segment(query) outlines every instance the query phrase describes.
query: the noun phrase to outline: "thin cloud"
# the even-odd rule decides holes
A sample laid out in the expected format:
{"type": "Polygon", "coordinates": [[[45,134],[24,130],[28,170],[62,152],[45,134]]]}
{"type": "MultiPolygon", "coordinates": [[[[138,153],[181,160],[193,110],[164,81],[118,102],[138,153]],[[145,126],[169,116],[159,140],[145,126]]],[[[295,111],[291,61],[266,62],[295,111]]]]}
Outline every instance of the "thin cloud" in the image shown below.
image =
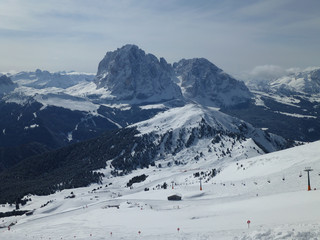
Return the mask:
{"type": "Polygon", "coordinates": [[[219,1],[215,0],[194,1],[188,0],[159,1],[137,0],[128,1],[122,0],[115,1],[101,0],[49,0],[45,1],[35,0],[1,0],[0,5],[0,45],[7,47],[0,50],[0,54],[7,57],[0,61],[0,71],[4,71],[15,64],[22,68],[30,68],[34,69],[45,64],[49,70],[61,70],[94,71],[99,61],[107,51],[113,50],[127,43],[133,43],[159,57],[164,57],[171,63],[182,58],[205,57],[224,70],[232,74],[238,73],[246,69],[251,69],[256,65],[277,65],[287,67],[305,67],[319,64],[319,45],[317,41],[320,37],[318,27],[320,23],[320,18],[317,10],[320,2],[316,0],[310,0],[307,4],[303,4],[296,0],[279,0],[262,1],[246,0],[242,1],[234,0],[219,1]],[[57,62],[45,56],[43,52],[53,54],[57,62]],[[21,56],[21,52],[32,52],[31,56],[21,56]],[[21,47],[28,49],[21,51],[21,47]]]}
{"type": "Polygon", "coordinates": [[[268,81],[276,79],[283,76],[287,74],[287,71],[283,68],[279,66],[273,65],[263,65],[261,66],[257,66],[252,69],[248,74],[250,79],[258,80],[259,81],[264,81],[262,80],[268,81]]]}

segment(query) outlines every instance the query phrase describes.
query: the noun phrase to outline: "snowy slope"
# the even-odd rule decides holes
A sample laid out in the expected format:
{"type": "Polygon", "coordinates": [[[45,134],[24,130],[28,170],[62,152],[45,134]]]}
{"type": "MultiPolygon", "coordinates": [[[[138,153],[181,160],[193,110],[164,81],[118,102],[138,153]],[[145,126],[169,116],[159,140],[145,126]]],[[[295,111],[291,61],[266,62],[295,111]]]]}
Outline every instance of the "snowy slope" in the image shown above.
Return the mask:
{"type": "MultiPolygon", "coordinates": [[[[210,153],[214,144],[220,144],[220,140],[225,137],[230,140],[222,140],[226,142],[233,140],[233,144],[242,139],[252,139],[257,149],[264,149],[259,153],[268,152],[272,152],[284,148],[288,143],[281,137],[269,134],[259,129],[254,128],[253,126],[241,120],[234,118],[222,113],[216,109],[205,107],[195,104],[189,104],[183,107],[169,109],[169,110],[158,114],[151,119],[135,124],[142,135],[151,133],[154,135],[158,136],[158,141],[164,138],[172,143],[170,147],[172,149],[178,149],[182,147],[181,145],[187,146],[187,147],[194,143],[196,145],[203,140],[207,141],[206,145],[202,143],[207,149],[205,151],[210,153]],[[170,135],[165,137],[168,133],[170,135]]],[[[227,147],[223,146],[225,151],[227,147]]]]}
{"type": "MultiPolygon", "coordinates": [[[[3,219],[2,226],[6,226],[12,222],[17,222],[9,231],[5,228],[0,229],[0,238],[4,240],[20,239],[163,239],[316,239],[320,233],[320,220],[319,209],[320,191],[307,191],[307,180],[306,175],[303,171],[305,167],[312,167],[311,178],[312,189],[319,188],[320,180],[318,173],[320,166],[318,159],[318,150],[320,146],[320,141],[278,152],[230,163],[224,166],[216,176],[212,177],[210,173],[214,166],[201,159],[197,164],[165,168],[151,167],[147,169],[138,170],[129,175],[121,177],[111,177],[109,167],[101,170],[106,175],[101,185],[95,185],[85,188],[65,190],[49,196],[28,196],[33,199],[26,204],[22,209],[36,209],[32,216],[11,217],[3,219]],[[133,184],[133,188],[127,188],[126,183],[133,177],[143,174],[149,175],[144,182],[133,184]],[[182,201],[178,202],[167,201],[167,196],[176,193],[182,194],[182,201]],[[202,178],[203,191],[199,190],[199,179],[197,171],[202,178]],[[165,181],[169,184],[168,188],[164,189],[160,187],[165,181]],[[71,195],[71,190],[74,194],[75,198],[64,198],[71,195]],[[251,221],[248,229],[247,219],[251,221]],[[172,181],[174,185],[174,190],[171,186],[172,181]],[[148,187],[150,191],[143,191],[148,187]]],[[[1,208],[6,211],[13,209],[8,204],[1,208]]]]}

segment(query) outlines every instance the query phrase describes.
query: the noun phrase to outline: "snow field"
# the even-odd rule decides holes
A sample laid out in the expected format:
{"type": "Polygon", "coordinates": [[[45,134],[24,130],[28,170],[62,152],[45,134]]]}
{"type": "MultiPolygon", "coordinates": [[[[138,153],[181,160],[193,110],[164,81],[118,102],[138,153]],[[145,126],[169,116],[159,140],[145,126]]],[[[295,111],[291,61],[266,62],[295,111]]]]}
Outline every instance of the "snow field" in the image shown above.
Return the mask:
{"type": "MultiPolygon", "coordinates": [[[[12,226],[9,232],[6,227],[0,229],[0,240],[23,239],[149,239],[305,239],[317,239],[320,235],[320,191],[307,191],[307,179],[304,167],[311,167],[315,170],[310,173],[312,189],[320,187],[320,178],[319,174],[320,164],[318,153],[320,142],[309,144],[278,152],[238,161],[230,161],[221,166],[221,172],[216,176],[212,178],[202,175],[203,190],[199,191],[199,178],[195,177],[193,173],[211,170],[217,164],[202,160],[187,165],[158,168],[154,167],[138,170],[129,175],[120,177],[112,177],[106,173],[111,170],[105,169],[106,175],[102,185],[93,185],[86,188],[72,189],[61,191],[49,196],[31,196],[32,201],[21,209],[37,209],[32,216],[27,216],[4,218],[5,223],[0,223],[4,225],[17,221],[16,225],[12,226]],[[132,177],[147,174],[147,179],[143,182],[133,184],[133,190],[124,186],[132,177]],[[182,194],[182,201],[168,201],[166,197],[176,193],[182,194]],[[157,188],[165,182],[169,183],[167,189],[157,188]],[[75,194],[75,198],[65,199],[71,192],[75,194]],[[40,208],[44,203],[53,200],[44,207],[40,208]],[[174,190],[170,184],[174,180],[174,190]],[[251,221],[248,229],[247,219],[251,221]],[[150,190],[144,191],[147,186],[150,190]],[[301,171],[303,176],[299,177],[301,171]]],[[[11,209],[6,204],[5,209],[11,209]]]]}

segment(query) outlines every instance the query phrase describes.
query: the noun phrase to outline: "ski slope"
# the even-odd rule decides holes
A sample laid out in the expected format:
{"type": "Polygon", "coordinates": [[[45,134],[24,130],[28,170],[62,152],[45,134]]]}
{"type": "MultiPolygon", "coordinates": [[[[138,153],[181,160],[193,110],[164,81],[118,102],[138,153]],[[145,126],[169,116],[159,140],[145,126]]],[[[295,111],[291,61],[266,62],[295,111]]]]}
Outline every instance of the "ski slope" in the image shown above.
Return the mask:
{"type": "MultiPolygon", "coordinates": [[[[109,167],[100,171],[105,173],[103,184],[82,188],[65,190],[48,196],[29,196],[33,199],[20,209],[36,209],[33,215],[29,216],[12,217],[0,219],[0,240],[27,239],[147,239],[245,239],[318,239],[320,235],[320,191],[314,189],[320,188],[320,164],[319,157],[320,141],[308,144],[285,150],[238,161],[229,161],[225,164],[211,163],[203,160],[185,165],[158,168],[157,166],[138,170],[129,175],[118,177],[111,176],[109,167]],[[143,174],[149,175],[145,181],[133,184],[131,189],[125,186],[131,178],[143,174]],[[307,176],[304,170],[306,166],[315,169],[310,174],[312,191],[307,191],[307,176]],[[166,197],[177,193],[182,196],[182,201],[168,201],[166,197]],[[210,173],[214,167],[220,172],[213,178],[210,173]],[[202,191],[200,191],[200,178],[195,176],[198,171],[202,179],[202,191]],[[165,181],[168,185],[167,189],[159,188],[165,181]],[[7,225],[17,222],[9,231],[7,225]],[[71,195],[72,191],[75,198],[64,198],[71,195]],[[247,220],[251,221],[248,228],[247,220]],[[143,190],[149,187],[149,191],[143,190]]],[[[0,207],[1,212],[14,210],[7,204],[0,207]]]]}

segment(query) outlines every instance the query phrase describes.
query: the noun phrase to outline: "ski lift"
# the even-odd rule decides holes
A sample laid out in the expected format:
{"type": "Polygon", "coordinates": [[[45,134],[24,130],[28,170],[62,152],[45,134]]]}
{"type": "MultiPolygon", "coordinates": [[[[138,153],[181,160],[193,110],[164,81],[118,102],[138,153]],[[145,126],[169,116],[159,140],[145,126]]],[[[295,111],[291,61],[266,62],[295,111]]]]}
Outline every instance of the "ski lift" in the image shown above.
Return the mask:
{"type": "Polygon", "coordinates": [[[284,174],[282,180],[285,181],[285,177],[284,174]]]}
{"type": "Polygon", "coordinates": [[[302,177],[302,172],[300,171],[299,177],[302,177]]]}

